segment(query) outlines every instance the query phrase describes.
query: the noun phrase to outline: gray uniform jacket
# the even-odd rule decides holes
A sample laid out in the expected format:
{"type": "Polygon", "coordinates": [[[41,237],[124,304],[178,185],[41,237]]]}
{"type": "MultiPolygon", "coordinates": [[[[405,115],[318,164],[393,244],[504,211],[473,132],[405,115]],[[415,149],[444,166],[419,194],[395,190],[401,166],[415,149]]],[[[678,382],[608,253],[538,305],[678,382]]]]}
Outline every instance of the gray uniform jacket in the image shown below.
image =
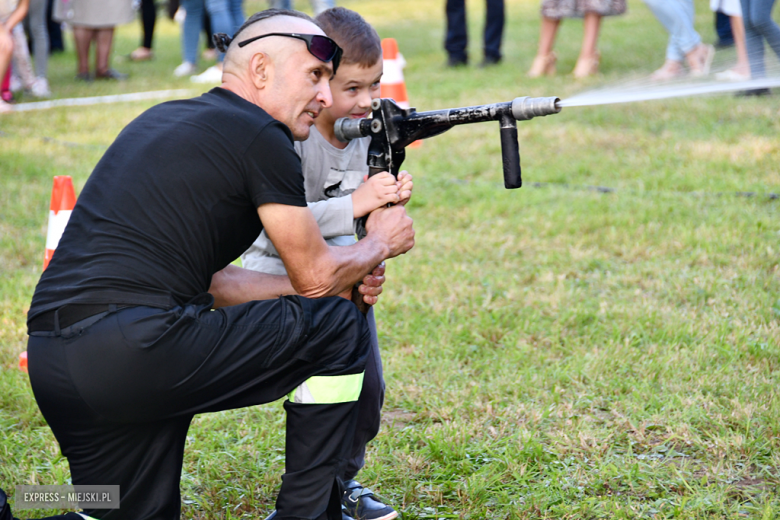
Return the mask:
{"type": "MultiPolygon", "coordinates": [[[[333,146],[312,125],[309,138],[305,141],[295,143],[295,148],[301,158],[308,206],[312,212],[327,243],[336,246],[347,246],[356,243],[355,236],[352,199],[350,195],[363,181],[363,177],[368,173],[367,154],[370,137],[350,141],[345,149],[339,149],[333,146]]],[[[275,248],[264,231],[241,257],[243,267],[264,273],[284,275],[287,271],[275,248]]]]}

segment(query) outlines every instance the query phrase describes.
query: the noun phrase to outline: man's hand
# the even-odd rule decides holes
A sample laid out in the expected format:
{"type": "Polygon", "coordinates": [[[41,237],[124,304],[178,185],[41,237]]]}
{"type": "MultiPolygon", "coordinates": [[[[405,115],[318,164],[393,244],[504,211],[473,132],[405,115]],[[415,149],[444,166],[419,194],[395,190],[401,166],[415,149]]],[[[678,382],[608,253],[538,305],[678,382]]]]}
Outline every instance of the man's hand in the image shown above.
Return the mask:
{"type": "Polygon", "coordinates": [[[396,182],[398,189],[399,200],[398,204],[405,205],[410,199],[412,192],[413,187],[412,176],[408,172],[404,170],[399,173],[398,178],[396,182]]]}
{"type": "Polygon", "coordinates": [[[382,207],[371,212],[366,223],[367,237],[363,240],[375,240],[389,248],[384,258],[391,258],[406,253],[414,246],[414,237],[413,220],[407,215],[404,206],[397,205],[388,208],[382,207]]]}
{"type": "Polygon", "coordinates": [[[364,181],[352,194],[353,214],[356,219],[364,216],[368,214],[372,211],[380,207],[399,202],[398,185],[393,175],[387,172],[382,172],[371,177],[365,176],[364,181]]]}

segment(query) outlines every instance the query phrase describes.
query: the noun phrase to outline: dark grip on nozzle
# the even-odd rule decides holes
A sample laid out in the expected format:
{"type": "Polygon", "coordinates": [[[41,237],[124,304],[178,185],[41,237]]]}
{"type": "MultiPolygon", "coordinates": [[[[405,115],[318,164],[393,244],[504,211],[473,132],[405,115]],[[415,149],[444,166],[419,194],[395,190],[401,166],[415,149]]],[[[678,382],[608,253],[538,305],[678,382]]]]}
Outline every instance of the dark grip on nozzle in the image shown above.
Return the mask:
{"type": "Polygon", "coordinates": [[[501,127],[500,131],[505,189],[516,189],[522,186],[521,170],[519,153],[518,134],[516,123],[514,119],[510,116],[504,116],[501,120],[501,127]]]}

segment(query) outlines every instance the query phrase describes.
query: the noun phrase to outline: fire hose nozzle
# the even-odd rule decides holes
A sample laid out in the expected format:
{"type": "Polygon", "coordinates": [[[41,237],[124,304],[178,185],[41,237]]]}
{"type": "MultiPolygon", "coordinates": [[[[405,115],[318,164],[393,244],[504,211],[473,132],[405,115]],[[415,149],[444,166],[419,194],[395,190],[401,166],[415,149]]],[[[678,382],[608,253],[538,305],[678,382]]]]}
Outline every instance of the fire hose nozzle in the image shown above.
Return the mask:
{"type": "Polygon", "coordinates": [[[536,117],[559,113],[561,110],[560,99],[556,97],[546,97],[532,98],[528,96],[515,98],[512,102],[511,110],[514,118],[520,121],[529,120],[536,117]]]}
{"type": "Polygon", "coordinates": [[[338,140],[342,142],[346,142],[369,135],[368,131],[370,128],[370,121],[366,119],[361,119],[339,118],[334,125],[334,133],[338,140]]]}

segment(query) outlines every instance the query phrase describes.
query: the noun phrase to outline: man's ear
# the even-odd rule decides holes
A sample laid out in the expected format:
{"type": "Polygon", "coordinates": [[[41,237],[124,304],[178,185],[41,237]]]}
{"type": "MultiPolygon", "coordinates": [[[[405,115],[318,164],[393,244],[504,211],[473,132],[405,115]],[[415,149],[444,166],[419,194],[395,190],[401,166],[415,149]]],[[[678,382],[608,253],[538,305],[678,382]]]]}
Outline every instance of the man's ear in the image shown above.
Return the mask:
{"type": "Polygon", "coordinates": [[[253,84],[259,91],[267,86],[273,65],[267,54],[260,52],[253,54],[250,60],[250,73],[253,84]]]}

